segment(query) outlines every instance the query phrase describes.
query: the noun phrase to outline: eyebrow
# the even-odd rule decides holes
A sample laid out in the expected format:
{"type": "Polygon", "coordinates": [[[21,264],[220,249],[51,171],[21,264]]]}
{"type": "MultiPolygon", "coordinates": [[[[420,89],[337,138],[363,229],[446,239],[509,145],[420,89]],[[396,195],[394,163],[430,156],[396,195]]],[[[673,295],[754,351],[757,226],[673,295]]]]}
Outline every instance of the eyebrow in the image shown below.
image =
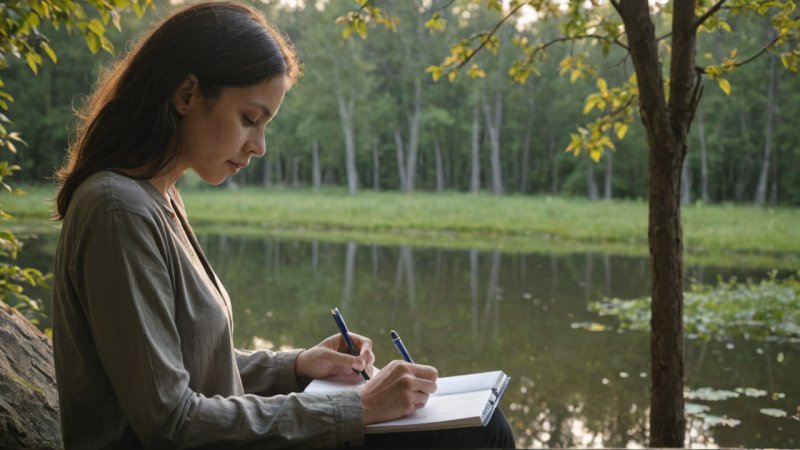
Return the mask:
{"type": "Polygon", "coordinates": [[[260,109],[267,118],[272,117],[272,113],[269,108],[265,105],[261,103],[253,101],[248,101],[247,104],[251,106],[253,106],[260,109]]]}

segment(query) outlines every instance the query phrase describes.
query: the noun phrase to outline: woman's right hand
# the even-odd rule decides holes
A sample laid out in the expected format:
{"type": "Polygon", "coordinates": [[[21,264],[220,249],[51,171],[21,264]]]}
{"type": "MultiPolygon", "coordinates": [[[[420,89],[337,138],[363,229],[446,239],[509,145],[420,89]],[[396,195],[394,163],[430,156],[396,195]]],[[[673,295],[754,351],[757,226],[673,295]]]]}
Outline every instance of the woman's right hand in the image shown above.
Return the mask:
{"type": "Polygon", "coordinates": [[[431,366],[407,363],[396,359],[383,368],[368,382],[357,388],[362,400],[365,424],[376,423],[396,419],[409,415],[426,404],[430,395],[435,392],[437,388],[436,381],[438,374],[437,370],[431,366]]]}

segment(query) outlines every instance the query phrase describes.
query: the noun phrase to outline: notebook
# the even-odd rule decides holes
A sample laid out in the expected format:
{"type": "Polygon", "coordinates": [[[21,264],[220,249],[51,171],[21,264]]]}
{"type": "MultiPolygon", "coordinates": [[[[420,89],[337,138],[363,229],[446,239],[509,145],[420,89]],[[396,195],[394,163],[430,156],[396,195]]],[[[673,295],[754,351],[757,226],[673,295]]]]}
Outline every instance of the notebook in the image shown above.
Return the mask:
{"type": "MultiPolygon", "coordinates": [[[[411,415],[403,418],[385,422],[367,425],[365,433],[377,433],[415,431],[481,426],[485,426],[489,422],[511,378],[501,371],[494,371],[447,377],[440,377],[437,381],[438,391],[431,395],[425,407],[418,409],[411,415]]],[[[304,392],[331,392],[356,389],[359,385],[350,385],[323,380],[313,380],[304,392]]]]}

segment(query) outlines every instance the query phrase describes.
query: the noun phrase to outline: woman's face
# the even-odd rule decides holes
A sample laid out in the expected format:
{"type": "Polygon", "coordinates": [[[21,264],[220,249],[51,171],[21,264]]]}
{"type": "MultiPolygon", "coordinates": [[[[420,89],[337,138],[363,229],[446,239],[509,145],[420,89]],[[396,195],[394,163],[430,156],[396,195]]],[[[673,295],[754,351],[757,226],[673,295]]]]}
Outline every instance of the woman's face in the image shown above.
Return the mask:
{"type": "Polygon", "coordinates": [[[199,95],[195,78],[191,76],[176,94],[174,103],[182,119],[179,125],[179,149],[176,168],[180,173],[191,167],[207,184],[221,184],[227,176],[234,174],[248,165],[252,156],[264,156],[266,149],[264,134],[266,126],[277,114],[286,90],[285,77],[277,77],[246,87],[227,87],[222,89],[218,99],[208,100],[199,95]]]}

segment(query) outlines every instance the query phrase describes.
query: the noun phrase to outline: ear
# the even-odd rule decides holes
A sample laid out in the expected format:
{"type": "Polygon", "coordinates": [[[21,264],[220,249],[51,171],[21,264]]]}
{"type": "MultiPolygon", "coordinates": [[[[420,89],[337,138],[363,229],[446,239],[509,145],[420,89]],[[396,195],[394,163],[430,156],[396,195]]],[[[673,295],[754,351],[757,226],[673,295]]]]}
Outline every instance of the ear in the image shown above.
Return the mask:
{"type": "Polygon", "coordinates": [[[175,109],[181,116],[185,115],[192,104],[198,101],[199,97],[199,83],[195,75],[189,75],[181,84],[173,95],[172,102],[175,109]]]}

